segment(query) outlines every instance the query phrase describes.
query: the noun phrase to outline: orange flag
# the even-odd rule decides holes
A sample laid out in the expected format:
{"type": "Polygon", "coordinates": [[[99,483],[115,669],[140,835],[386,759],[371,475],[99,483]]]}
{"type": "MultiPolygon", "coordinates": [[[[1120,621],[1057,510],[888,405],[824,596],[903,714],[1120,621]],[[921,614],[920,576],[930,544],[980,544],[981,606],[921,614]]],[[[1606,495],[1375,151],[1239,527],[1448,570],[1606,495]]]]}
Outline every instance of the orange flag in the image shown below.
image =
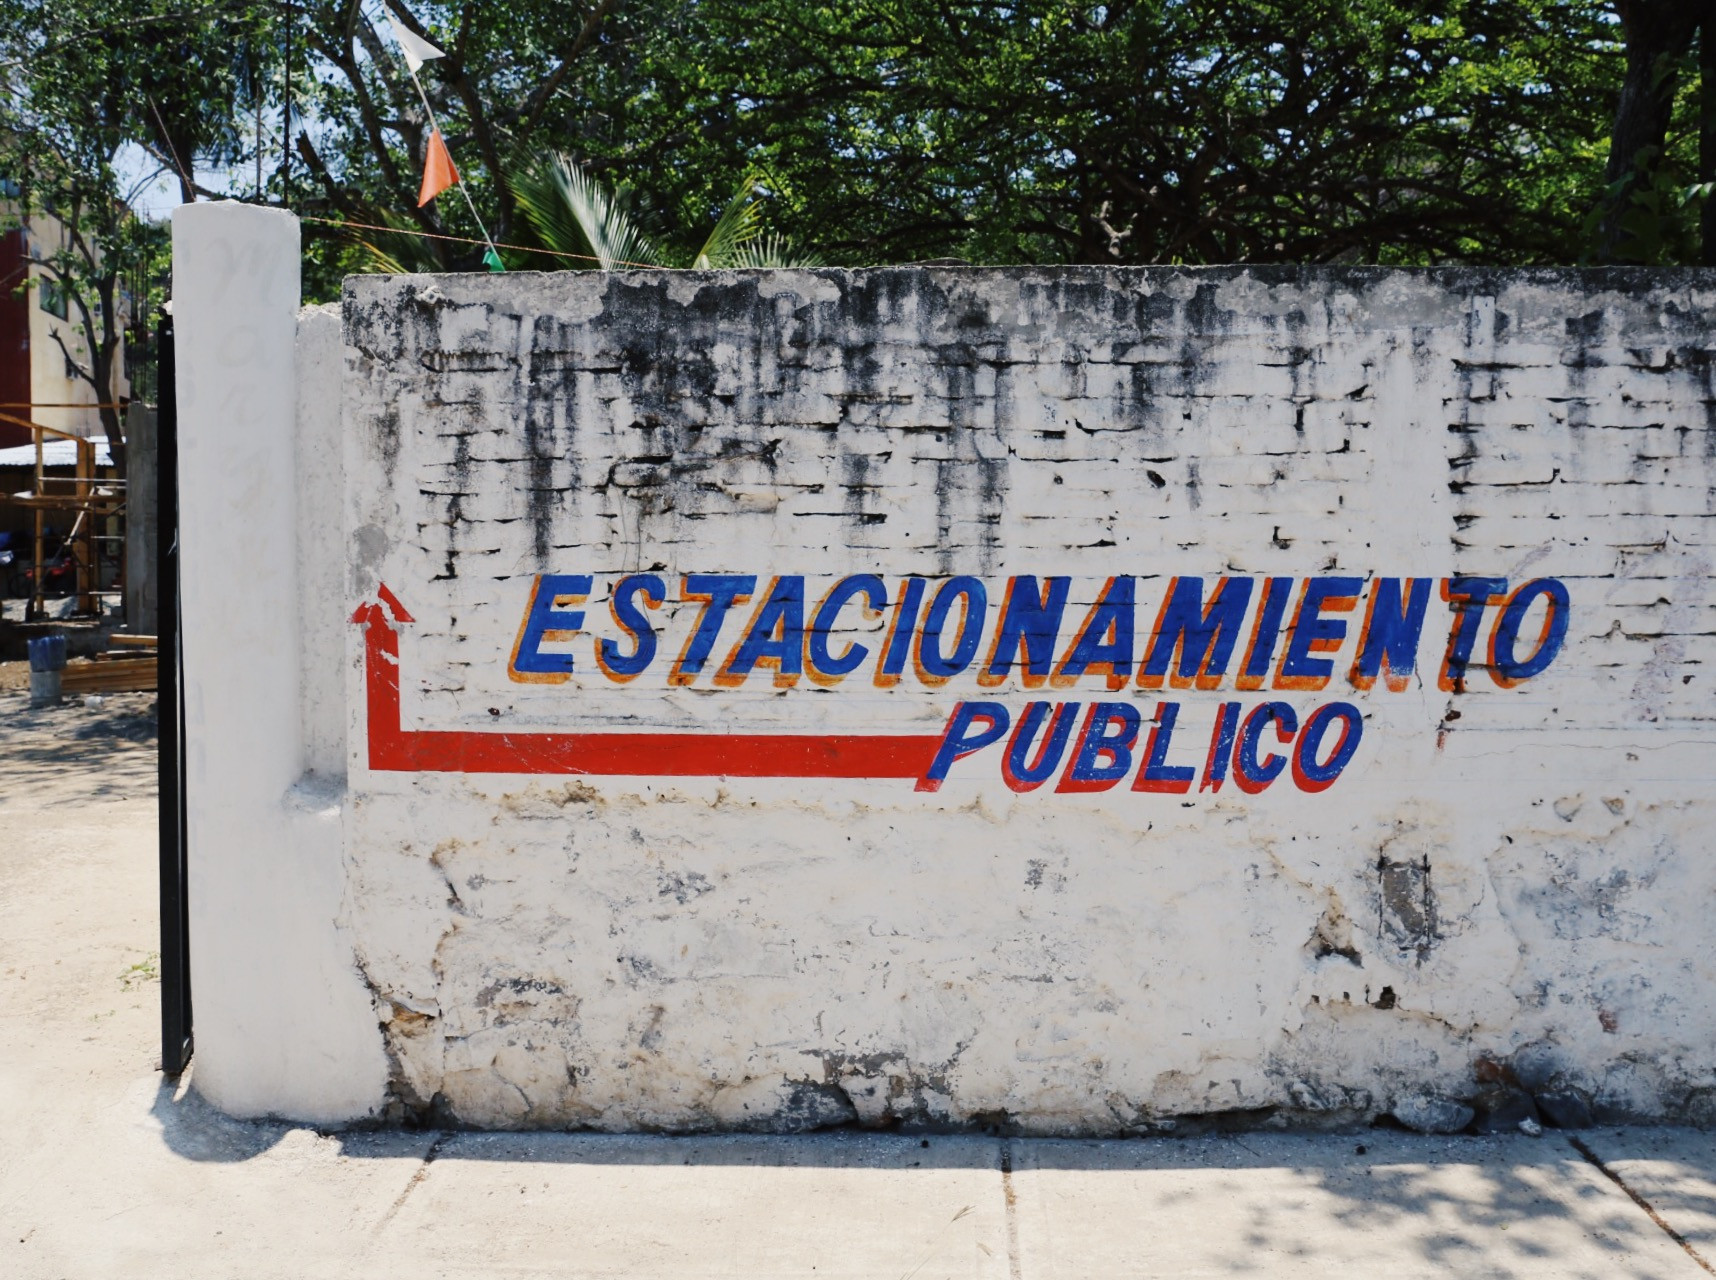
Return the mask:
{"type": "Polygon", "coordinates": [[[419,201],[421,207],[459,181],[459,176],[443,139],[438,130],[433,129],[428,143],[419,201]]]}

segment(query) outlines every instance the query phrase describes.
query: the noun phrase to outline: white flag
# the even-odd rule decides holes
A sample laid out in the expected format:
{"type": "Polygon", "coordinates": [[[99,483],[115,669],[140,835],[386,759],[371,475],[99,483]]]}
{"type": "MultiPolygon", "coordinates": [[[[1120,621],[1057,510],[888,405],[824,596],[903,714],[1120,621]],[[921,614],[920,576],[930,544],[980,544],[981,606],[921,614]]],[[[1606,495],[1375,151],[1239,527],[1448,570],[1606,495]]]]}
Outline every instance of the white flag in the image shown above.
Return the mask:
{"type": "Polygon", "coordinates": [[[389,13],[387,19],[401,48],[408,66],[414,74],[427,61],[437,59],[445,56],[443,51],[405,27],[393,14],[389,13]]]}

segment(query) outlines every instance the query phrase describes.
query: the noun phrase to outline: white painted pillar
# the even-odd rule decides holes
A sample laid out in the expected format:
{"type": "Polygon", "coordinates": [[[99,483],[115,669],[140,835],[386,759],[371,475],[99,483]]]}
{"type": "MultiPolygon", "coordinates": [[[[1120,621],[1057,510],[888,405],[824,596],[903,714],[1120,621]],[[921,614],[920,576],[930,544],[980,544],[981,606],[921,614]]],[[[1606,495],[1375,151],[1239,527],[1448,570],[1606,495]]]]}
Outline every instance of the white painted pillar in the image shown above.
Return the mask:
{"type": "Polygon", "coordinates": [[[307,778],[301,669],[305,651],[300,605],[298,372],[299,227],[289,213],[233,203],[183,205],[173,216],[173,301],[177,358],[182,627],[185,672],[190,944],[194,1026],[193,1084],[214,1105],[240,1116],[275,1115],[327,1124],[365,1115],[382,1105],[386,1063],[372,1003],[337,917],[343,897],[343,776],[307,778]]]}

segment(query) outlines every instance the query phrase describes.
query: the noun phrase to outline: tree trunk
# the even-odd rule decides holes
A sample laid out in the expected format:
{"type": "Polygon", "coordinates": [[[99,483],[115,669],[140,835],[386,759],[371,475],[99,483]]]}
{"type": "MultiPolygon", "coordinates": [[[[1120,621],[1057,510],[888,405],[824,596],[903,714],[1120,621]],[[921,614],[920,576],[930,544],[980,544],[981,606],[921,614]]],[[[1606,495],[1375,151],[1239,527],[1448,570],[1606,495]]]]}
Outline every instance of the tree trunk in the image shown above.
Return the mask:
{"type": "Polygon", "coordinates": [[[109,447],[113,466],[123,471],[125,464],[125,445],[121,415],[116,406],[115,378],[117,345],[106,343],[92,344],[92,371],[99,386],[98,392],[99,402],[103,407],[97,411],[109,447]]]}
{"type": "Polygon", "coordinates": [[[1599,233],[1598,258],[1605,262],[1624,261],[1622,221],[1635,186],[1659,158],[1666,138],[1676,84],[1677,60],[1687,52],[1705,4],[1676,0],[1617,0],[1616,7],[1625,37],[1626,71],[1611,130],[1611,148],[1605,172],[1605,207],[1599,233]]]}
{"type": "Polygon", "coordinates": [[[117,409],[104,407],[99,412],[105,435],[110,447],[110,454],[114,468],[124,469],[125,464],[125,449],[121,419],[117,409]]]}
{"type": "Polygon", "coordinates": [[[108,272],[96,283],[102,332],[99,338],[93,334],[87,335],[91,356],[91,364],[99,403],[104,406],[98,413],[109,444],[112,464],[123,473],[125,462],[123,424],[117,407],[116,374],[119,370],[119,356],[121,341],[121,322],[117,307],[118,278],[116,273],[108,272]]]}

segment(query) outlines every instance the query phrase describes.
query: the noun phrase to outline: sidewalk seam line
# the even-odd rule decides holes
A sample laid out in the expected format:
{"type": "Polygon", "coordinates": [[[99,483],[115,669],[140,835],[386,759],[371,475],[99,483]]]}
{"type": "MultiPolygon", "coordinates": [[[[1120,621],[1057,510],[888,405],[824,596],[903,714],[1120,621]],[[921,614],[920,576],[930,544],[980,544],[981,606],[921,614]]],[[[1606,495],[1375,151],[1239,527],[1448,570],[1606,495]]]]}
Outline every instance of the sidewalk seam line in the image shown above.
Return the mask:
{"type": "Polygon", "coordinates": [[[1645,1212],[1654,1223],[1688,1254],[1696,1264],[1709,1274],[1716,1275],[1716,1270],[1685,1237],[1672,1227],[1641,1194],[1632,1188],[1618,1173],[1613,1170],[1585,1143],[1577,1137],[1571,1137],[1567,1140],[1587,1161],[1624,1191],[1633,1202],[1645,1212]]]}
{"type": "Polygon", "coordinates": [[[374,1228],[374,1232],[378,1234],[393,1220],[417,1185],[426,1179],[430,1166],[437,1157],[442,1147],[452,1136],[451,1131],[441,1131],[424,1154],[418,1167],[398,1197],[374,1228]]]}

